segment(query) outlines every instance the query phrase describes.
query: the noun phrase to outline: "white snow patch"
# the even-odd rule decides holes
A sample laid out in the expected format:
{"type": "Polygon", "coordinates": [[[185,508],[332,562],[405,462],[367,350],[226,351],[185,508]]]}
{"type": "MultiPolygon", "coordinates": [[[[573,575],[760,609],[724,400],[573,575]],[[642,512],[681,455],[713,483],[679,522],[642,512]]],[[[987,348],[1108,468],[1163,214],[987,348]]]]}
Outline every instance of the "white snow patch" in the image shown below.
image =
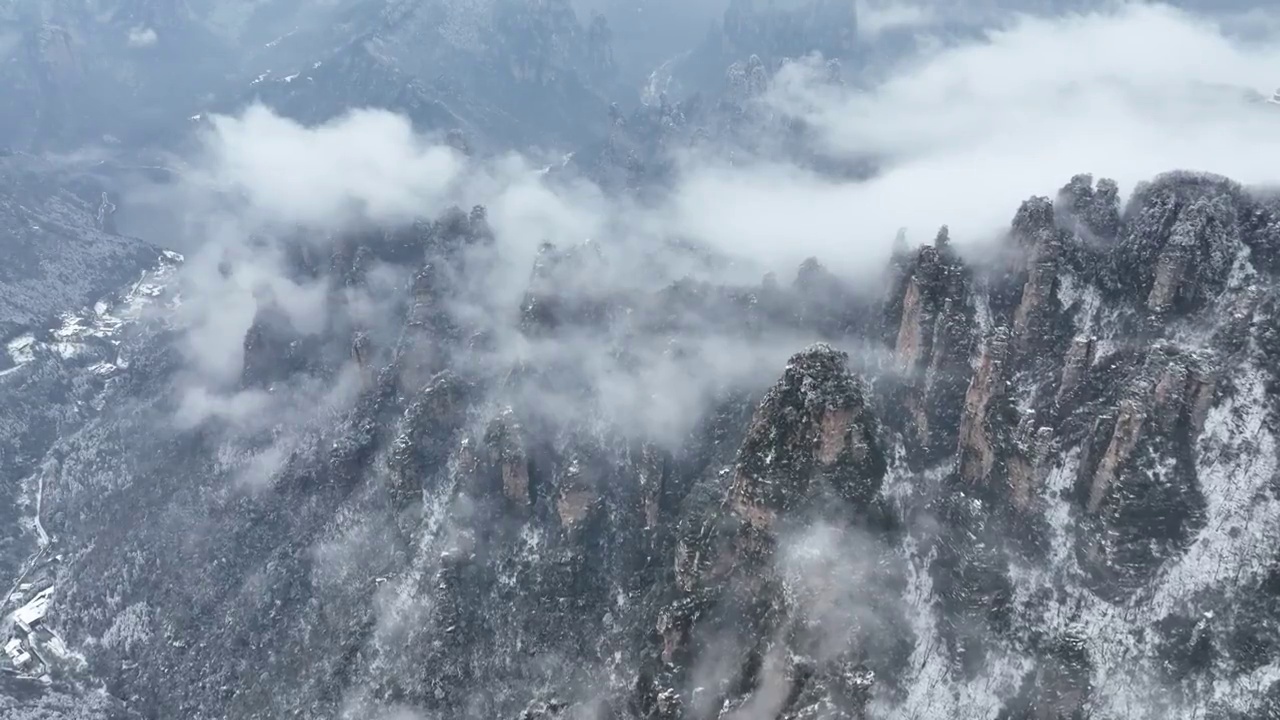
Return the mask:
{"type": "Polygon", "coordinates": [[[1069,308],[1081,299],[1082,293],[1076,279],[1072,273],[1068,272],[1063,272],[1057,278],[1058,284],[1057,291],[1059,300],[1064,308],[1069,308]]]}
{"type": "Polygon", "coordinates": [[[984,288],[975,294],[974,301],[975,318],[981,337],[986,337],[994,330],[994,324],[990,307],[988,291],[984,288]]]}
{"type": "Polygon", "coordinates": [[[64,359],[72,359],[79,355],[84,348],[79,344],[70,342],[55,342],[48,346],[52,351],[64,359]]]}
{"type": "Polygon", "coordinates": [[[1078,299],[1079,308],[1075,318],[1076,329],[1081,333],[1088,333],[1093,332],[1098,321],[1098,314],[1102,299],[1099,291],[1096,287],[1090,286],[1079,291],[1078,299]]]}
{"type": "Polygon", "coordinates": [[[1280,531],[1280,503],[1269,489],[1277,474],[1277,439],[1265,426],[1268,403],[1266,379],[1258,368],[1239,368],[1235,374],[1237,391],[1234,397],[1211,410],[1206,419],[1205,428],[1197,444],[1198,470],[1201,491],[1206,501],[1206,524],[1190,547],[1169,570],[1151,604],[1159,609],[1172,610],[1176,602],[1196,590],[1219,584],[1225,578],[1231,578],[1231,586],[1262,572],[1273,557],[1274,538],[1280,531]]]}
{"type": "MultiPolygon", "coordinates": [[[[1192,704],[1212,703],[1245,711],[1280,675],[1280,664],[1269,666],[1244,679],[1217,681],[1201,689],[1206,695],[1185,698],[1169,691],[1156,658],[1146,654],[1147,643],[1138,643],[1134,629],[1148,628],[1174,612],[1183,610],[1200,591],[1212,587],[1238,588],[1245,579],[1262,572],[1271,556],[1272,539],[1280,532],[1280,504],[1268,489],[1277,472],[1276,441],[1264,426],[1267,404],[1264,376],[1254,367],[1236,369],[1237,396],[1211,410],[1197,448],[1199,477],[1206,504],[1206,523],[1187,551],[1171,563],[1146,592],[1127,603],[1109,604],[1085,588],[1074,550],[1075,509],[1070,496],[1079,468],[1079,450],[1070,452],[1048,475],[1045,486],[1046,518],[1051,532],[1049,557],[1045,568],[1011,567],[1016,592],[1014,600],[1020,616],[1036,619],[1027,624],[1042,627],[1051,635],[1074,635],[1083,639],[1094,668],[1093,687],[1107,689],[1096,696],[1092,709],[1094,716],[1151,720],[1168,717],[1191,717],[1192,704]],[[1047,598],[1036,591],[1056,586],[1066,589],[1047,598]]],[[[958,716],[944,711],[938,717],[958,716]]]]}
{"type": "Polygon", "coordinates": [[[663,94],[670,92],[673,82],[673,68],[675,63],[683,57],[683,55],[664,62],[650,74],[641,92],[641,103],[647,106],[652,106],[658,104],[663,94]]]}
{"type": "Polygon", "coordinates": [[[296,28],[284,34],[265,44],[264,47],[269,48],[276,47],[281,42],[297,33],[297,29],[296,28]]]}
{"type": "Polygon", "coordinates": [[[915,539],[905,540],[903,550],[910,559],[907,588],[903,597],[907,607],[906,614],[917,637],[904,685],[909,688],[907,697],[899,703],[879,696],[872,701],[870,716],[896,720],[933,720],[937,718],[948,718],[952,720],[988,720],[996,716],[1003,704],[1001,698],[1015,695],[1022,679],[1030,668],[1030,663],[1024,659],[1008,655],[1000,656],[994,647],[988,669],[984,675],[970,682],[956,682],[952,676],[951,664],[934,615],[932,580],[927,572],[931,558],[918,558],[915,539]]]}
{"type": "Polygon", "coordinates": [[[64,642],[58,635],[51,635],[43,647],[55,655],[61,658],[70,658],[71,654],[64,642]]]}
{"type": "Polygon", "coordinates": [[[1,377],[17,370],[33,360],[35,356],[36,338],[30,334],[24,334],[9,341],[6,345],[6,350],[14,366],[0,372],[1,377]]]}
{"type": "Polygon", "coordinates": [[[103,361],[95,364],[89,368],[93,374],[103,377],[109,376],[120,370],[122,366],[120,365],[103,361]]]}

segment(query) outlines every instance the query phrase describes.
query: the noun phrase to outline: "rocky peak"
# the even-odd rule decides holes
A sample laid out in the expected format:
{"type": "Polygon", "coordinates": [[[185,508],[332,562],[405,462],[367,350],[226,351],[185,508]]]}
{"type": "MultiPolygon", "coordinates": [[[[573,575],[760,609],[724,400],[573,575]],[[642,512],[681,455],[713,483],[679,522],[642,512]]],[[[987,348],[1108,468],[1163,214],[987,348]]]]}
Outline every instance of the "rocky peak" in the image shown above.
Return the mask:
{"type": "Polygon", "coordinates": [[[739,103],[745,103],[761,95],[766,91],[769,80],[768,70],[759,55],[753,54],[744,62],[733,62],[726,71],[726,95],[729,100],[739,103]]]}
{"type": "Polygon", "coordinates": [[[816,345],[791,358],[781,379],[767,394],[757,410],[736,461],[730,495],[735,511],[753,525],[768,527],[779,515],[793,510],[829,493],[852,503],[866,503],[878,493],[885,463],[875,438],[876,422],[868,407],[861,382],[847,370],[848,355],[827,345],[816,345]]]}
{"type": "Polygon", "coordinates": [[[453,450],[456,437],[465,424],[475,389],[451,371],[444,371],[433,377],[415,393],[400,420],[397,434],[392,442],[388,461],[389,473],[388,487],[394,501],[401,507],[419,501],[430,477],[443,466],[453,450]]]}
{"type": "Polygon", "coordinates": [[[504,408],[501,414],[489,423],[484,436],[484,446],[497,467],[501,482],[502,493],[511,506],[519,511],[527,511],[533,504],[533,489],[530,484],[529,461],[523,438],[524,432],[511,408],[504,408]]]}
{"type": "Polygon", "coordinates": [[[1222,178],[1188,174],[1172,174],[1138,188],[1126,211],[1123,235],[1115,256],[1114,282],[1155,314],[1187,312],[1216,297],[1225,287],[1229,273],[1243,249],[1240,210],[1249,204],[1240,187],[1222,178]]]}
{"type": "Polygon", "coordinates": [[[967,275],[950,248],[944,226],[933,245],[920,248],[911,262],[907,263],[887,306],[887,323],[894,339],[892,344],[899,370],[910,375],[922,370],[933,355],[934,337],[935,324],[940,320],[949,306],[953,313],[958,313],[968,300],[966,295],[967,275]]]}
{"type": "Polygon", "coordinates": [[[865,320],[860,311],[866,300],[855,295],[854,291],[846,282],[827,269],[815,258],[810,258],[802,263],[792,284],[790,298],[782,298],[777,291],[776,279],[767,277],[761,287],[761,301],[767,305],[774,301],[792,299],[795,305],[795,321],[804,326],[816,329],[823,338],[840,337],[863,324],[865,320]]]}
{"type": "Polygon", "coordinates": [[[521,310],[523,332],[531,334],[546,333],[564,325],[588,324],[599,323],[606,317],[612,304],[611,291],[604,278],[607,271],[607,262],[598,244],[588,241],[563,250],[550,243],[543,243],[539,248],[521,310]]]}
{"type": "Polygon", "coordinates": [[[1023,286],[1021,298],[1013,314],[1012,331],[1018,350],[1025,350],[1041,340],[1046,333],[1046,326],[1051,320],[1054,309],[1050,302],[1059,277],[1062,249],[1061,240],[1056,230],[1051,228],[1036,228],[1032,237],[1025,240],[1031,247],[1025,258],[1026,266],[1026,280],[1023,286]]]}
{"type": "Polygon", "coordinates": [[[894,353],[895,370],[900,373],[901,388],[896,392],[906,413],[889,415],[885,421],[903,432],[922,461],[953,451],[958,420],[958,407],[970,374],[969,357],[973,345],[974,327],[969,274],[951,248],[948,230],[944,225],[932,245],[921,247],[912,258],[902,250],[895,254],[898,276],[885,307],[885,332],[894,353]]]}
{"type": "Polygon", "coordinates": [[[1258,269],[1273,275],[1280,274],[1280,194],[1273,192],[1260,193],[1255,191],[1256,202],[1241,215],[1247,230],[1246,241],[1252,250],[1251,263],[1258,269]]]}
{"type": "Polygon", "coordinates": [[[1113,180],[1105,178],[1098,180],[1095,187],[1093,175],[1080,174],[1075,176],[1060,190],[1054,205],[1055,216],[1058,224],[1077,234],[1083,235],[1095,242],[1110,243],[1115,241],[1120,228],[1120,201],[1118,184],[1113,180]]]}
{"type": "Polygon", "coordinates": [[[1055,227],[1054,203],[1047,197],[1037,196],[1024,201],[1018,209],[1012,222],[1012,235],[1019,247],[1029,250],[1053,236],[1055,227]]]}
{"type": "Polygon", "coordinates": [[[1079,388],[1095,358],[1098,339],[1094,336],[1082,336],[1073,339],[1071,346],[1064,358],[1063,367],[1055,400],[1055,404],[1060,408],[1070,403],[1079,388]]]}
{"type": "Polygon", "coordinates": [[[301,372],[321,361],[320,344],[317,337],[298,332],[286,314],[274,304],[267,303],[260,308],[242,341],[243,351],[242,386],[265,388],[296,373],[301,372]]]}
{"type": "Polygon", "coordinates": [[[885,463],[862,382],[848,371],[846,354],[826,345],[815,345],[792,357],[781,378],[760,401],[728,477],[727,512],[709,507],[701,522],[685,523],[676,550],[675,567],[680,596],[659,614],[658,629],[664,641],[663,660],[681,676],[702,661],[724,663],[728,677],[741,677],[738,683],[722,681],[687,699],[685,704],[703,708],[699,715],[738,718],[860,717],[878,681],[876,670],[894,667],[903,659],[904,628],[899,609],[883,603],[878,589],[898,583],[900,568],[864,535],[876,522],[885,463]],[[856,591],[863,600],[860,611],[833,599],[856,591]],[[736,649],[722,656],[725,640],[736,649]]]}

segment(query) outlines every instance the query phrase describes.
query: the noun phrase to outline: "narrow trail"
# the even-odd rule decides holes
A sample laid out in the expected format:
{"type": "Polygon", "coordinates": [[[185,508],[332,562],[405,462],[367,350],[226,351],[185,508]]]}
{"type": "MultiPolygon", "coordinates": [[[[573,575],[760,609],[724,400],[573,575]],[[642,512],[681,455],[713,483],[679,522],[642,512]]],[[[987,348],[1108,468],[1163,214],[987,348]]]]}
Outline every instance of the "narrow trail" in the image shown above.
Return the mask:
{"type": "Polygon", "coordinates": [[[42,471],[39,478],[38,482],[36,498],[36,510],[34,520],[35,527],[39,537],[40,552],[49,546],[49,537],[42,524],[42,513],[43,495],[47,473],[42,471]]]}

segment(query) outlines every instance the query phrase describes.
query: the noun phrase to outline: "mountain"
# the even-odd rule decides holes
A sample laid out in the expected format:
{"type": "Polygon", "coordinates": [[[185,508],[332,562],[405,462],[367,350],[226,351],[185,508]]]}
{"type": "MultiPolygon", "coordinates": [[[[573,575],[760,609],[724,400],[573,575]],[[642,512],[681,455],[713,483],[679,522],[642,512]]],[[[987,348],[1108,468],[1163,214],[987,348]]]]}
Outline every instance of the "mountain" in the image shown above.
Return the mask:
{"type": "Polygon", "coordinates": [[[1280,204],[1221,177],[1179,173],[1142,185],[1122,209],[1114,183],[1078,175],[1054,198],[1028,199],[988,258],[958,254],[944,229],[932,245],[897,252],[886,288],[854,288],[809,261],[791,284],[719,285],[686,280],[631,290],[581,280],[609,274],[609,245],[542,249],[511,326],[488,326],[459,308],[491,237],[483,212],[460,213],[398,233],[364,235],[294,270],[365,284],[371,257],[419,268],[393,331],[335,325],[301,338],[264,305],[245,339],[240,392],[304,393],[310,387],[355,382],[353,403],[245,437],[230,420],[160,432],[181,367],[162,324],[134,325],[120,337],[129,366],[89,398],[102,412],[59,438],[41,466],[45,526],[61,561],[49,617],[115,695],[144,717],[388,716],[398,708],[432,717],[940,717],[1267,717],[1276,710],[1271,528],[1276,522],[1276,305],[1280,204]],[[795,344],[710,372],[720,350],[786,331],[795,344]],[[511,354],[512,331],[542,354],[511,354]]]}
{"type": "MultiPolygon", "coordinates": [[[[567,1],[533,3],[526,0],[470,0],[466,2],[365,2],[345,14],[351,36],[318,53],[303,55],[305,62],[269,66],[246,91],[308,123],[337,116],[349,108],[371,105],[404,112],[423,130],[464,130],[477,141],[492,139],[508,144],[564,143],[590,133],[605,122],[607,103],[601,93],[610,90],[611,54],[607,24],[582,24],[567,1]]],[[[280,40],[278,52],[290,52],[293,45],[310,41],[290,35],[280,40]]]]}
{"type": "Polygon", "coordinates": [[[19,331],[36,329],[55,319],[60,312],[77,310],[133,280],[159,256],[160,251],[139,240],[117,234],[114,228],[115,201],[110,183],[86,169],[83,162],[60,163],[11,152],[0,158],[0,250],[6,259],[0,270],[0,336],[8,340],[19,331]]]}
{"type": "MultiPolygon", "coordinates": [[[[97,0],[0,3],[0,486],[0,715],[21,719],[258,718],[596,720],[1026,720],[1280,717],[1280,447],[1280,194],[1204,172],[1172,171],[1131,187],[1083,173],[1017,205],[993,238],[936,236],[875,255],[872,210],[931,218],[961,191],[927,172],[938,152],[913,144],[897,157],[832,157],[818,137],[825,128],[762,101],[778,66],[802,54],[820,93],[867,81],[884,46],[872,27],[879,3],[737,0],[692,9],[647,5],[662,17],[716,18],[651,46],[605,0],[97,0]],[[664,193],[683,191],[680,162],[708,160],[726,173],[785,165],[755,201],[791,221],[769,241],[800,246],[820,224],[804,217],[908,167],[908,198],[830,214],[841,238],[784,276],[757,273],[748,225],[764,213],[695,194],[694,211],[745,232],[724,245],[684,231],[664,193]],[[256,101],[297,122],[254,158],[198,137],[209,113],[237,113],[256,101]],[[344,125],[324,123],[367,105],[402,113],[420,134],[403,146],[342,144],[344,125]],[[537,172],[546,150],[574,152],[537,172]]],[[[1251,111],[1224,127],[1245,137],[1269,120],[1230,83],[1204,83],[1188,81],[1198,104],[1143,105],[1143,121],[1166,130],[1160,110],[1251,111]]],[[[1110,105],[1074,86],[1087,105],[1102,137],[1110,105]]],[[[1046,11],[1046,3],[974,3],[1046,11]]],[[[1203,127],[1177,115],[1188,138],[1203,127]]]]}
{"type": "Polygon", "coordinates": [[[180,144],[191,117],[214,111],[232,111],[257,98],[302,121],[321,122],[354,107],[377,106],[408,113],[424,131],[462,128],[506,144],[563,142],[605,122],[605,93],[613,92],[610,31],[603,19],[580,21],[567,1],[495,0],[446,1],[360,0],[251,2],[236,0],[114,0],[110,2],[68,3],[49,1],[0,4],[0,85],[11,100],[0,113],[0,145],[18,149],[65,149],[89,143],[130,148],[180,144]]]}
{"type": "Polygon", "coordinates": [[[115,338],[123,326],[138,319],[157,285],[171,270],[177,255],[114,232],[115,200],[96,176],[77,164],[50,164],[27,156],[1,157],[0,239],[7,261],[0,273],[0,303],[4,310],[0,330],[4,345],[0,363],[0,503],[5,508],[0,536],[0,570],[5,576],[5,610],[7,667],[0,679],[0,707],[8,718],[135,718],[120,700],[100,691],[100,682],[69,664],[52,675],[31,672],[37,667],[32,658],[71,658],[70,652],[54,631],[38,630],[39,639],[26,646],[11,643],[20,616],[38,616],[63,556],[53,551],[39,519],[47,508],[37,477],[55,440],[101,412],[100,395],[130,363],[115,338]],[[33,653],[34,643],[45,642],[33,653]]]}
{"type": "Polygon", "coordinates": [[[651,71],[646,88],[647,102],[654,103],[659,95],[667,95],[674,102],[703,92],[715,96],[732,89],[732,79],[725,76],[725,69],[735,64],[745,64],[753,60],[773,70],[785,59],[797,59],[814,54],[833,61],[852,59],[860,54],[863,43],[859,35],[856,4],[839,0],[787,0],[781,3],[762,0],[730,0],[722,15],[693,49],[671,57],[651,71]]]}
{"type": "Polygon", "coordinates": [[[857,34],[857,20],[854,5],[840,0],[792,0],[780,2],[765,0],[731,0],[722,21],[724,42],[738,54],[758,54],[770,57],[795,57],[814,52],[830,57],[847,56],[854,50],[857,34]]]}
{"type": "Polygon", "coordinates": [[[135,145],[155,139],[156,134],[168,133],[205,88],[216,87],[227,64],[228,41],[206,26],[188,2],[157,2],[153,0],[121,0],[87,3],[42,0],[0,3],[0,82],[7,100],[0,112],[0,146],[23,150],[67,150],[87,143],[135,145]]]}

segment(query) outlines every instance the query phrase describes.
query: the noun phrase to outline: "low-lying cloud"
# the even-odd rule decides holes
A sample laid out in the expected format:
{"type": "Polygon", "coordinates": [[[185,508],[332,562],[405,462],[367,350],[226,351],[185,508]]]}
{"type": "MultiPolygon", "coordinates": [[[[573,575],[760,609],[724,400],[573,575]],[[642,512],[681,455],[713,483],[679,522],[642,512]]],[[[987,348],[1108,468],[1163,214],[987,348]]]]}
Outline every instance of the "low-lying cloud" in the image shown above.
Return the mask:
{"type": "Polygon", "coordinates": [[[794,62],[780,70],[763,102],[769,109],[804,121],[824,154],[846,158],[876,158],[880,172],[868,181],[837,180],[789,164],[690,160],[664,200],[645,208],[605,196],[584,182],[571,187],[543,183],[531,163],[512,157],[480,166],[447,146],[416,135],[407,120],[383,111],[363,110],[326,125],[307,129],[258,106],[237,117],[215,118],[210,149],[210,178],[242,194],[265,221],[325,226],[356,221],[395,222],[430,215],[449,204],[487,203],[505,248],[527,259],[537,244],[637,233],[647,242],[656,237],[682,237],[779,271],[813,255],[849,274],[876,267],[904,224],[920,242],[946,223],[960,242],[991,234],[1007,223],[1020,201],[1033,194],[1050,194],[1079,171],[1117,179],[1125,189],[1168,169],[1218,172],[1249,184],[1275,181],[1280,153],[1280,108],[1247,100],[1248,93],[1268,92],[1280,82],[1280,45],[1236,38],[1208,19],[1161,5],[1124,5],[1115,9],[1056,18],[1023,16],[984,37],[905,59],[869,89],[825,84],[819,63],[794,62]]]}
{"type": "Polygon", "coordinates": [[[903,2],[896,0],[859,0],[856,4],[857,14],[857,30],[859,37],[865,40],[874,39],[887,32],[902,31],[918,31],[932,29],[942,20],[936,8],[921,2],[903,2]]]}
{"type": "MultiPolygon", "coordinates": [[[[729,258],[734,281],[777,270],[786,278],[811,255],[855,283],[879,275],[900,227],[919,243],[947,223],[958,245],[992,238],[1005,228],[1020,202],[1033,194],[1051,195],[1077,172],[1117,178],[1123,189],[1172,168],[1218,172],[1252,184],[1280,180],[1280,108],[1247,98],[1280,83],[1280,46],[1240,38],[1205,19],[1164,6],[1128,5],[1109,10],[1058,18],[1021,17],[979,39],[909,57],[867,87],[831,84],[818,60],[784,65],[759,103],[764,110],[801,121],[818,153],[835,158],[873,158],[878,171],[865,181],[837,178],[790,163],[725,154],[683,158],[676,179],[656,201],[610,195],[588,181],[543,173],[543,165],[516,154],[480,159],[465,156],[443,141],[415,132],[407,118],[368,108],[310,128],[256,105],[236,116],[214,117],[205,137],[205,151],[186,183],[204,245],[190,255],[183,309],[194,385],[184,422],[258,412],[256,396],[227,400],[243,368],[243,337],[264,302],[281,312],[297,334],[318,333],[340,311],[351,324],[374,323],[387,314],[377,300],[355,297],[336,304],[327,279],[300,281],[287,272],[279,247],[268,239],[285,233],[326,243],[337,233],[433,217],[449,206],[485,205],[495,237],[494,258],[455,301],[454,311],[491,326],[503,357],[547,351],[519,343],[513,323],[540,243],[574,246],[591,239],[609,248],[610,263],[592,265],[586,277],[565,279],[565,288],[659,287],[699,266],[662,249],[677,239],[729,258]]],[[[601,378],[604,406],[650,404],[646,388],[617,387],[618,373],[606,373],[610,349],[602,339],[599,346],[563,348],[601,378]]],[[[738,346],[739,364],[713,369],[719,376],[748,376],[780,352],[765,341],[759,353],[738,346]]],[[[635,382],[679,376],[681,387],[697,387],[701,379],[663,360],[649,372],[630,373],[635,382]]],[[[684,406],[650,403],[656,425],[683,414],[684,406]]]]}
{"type": "Polygon", "coordinates": [[[358,223],[398,223],[439,213],[463,170],[463,158],[452,148],[416,134],[407,118],[383,110],[359,109],[333,122],[308,128],[256,104],[239,116],[214,116],[206,141],[207,158],[202,177],[212,188],[241,196],[256,225],[283,227],[295,225],[329,228],[358,223]]]}
{"type": "Polygon", "coordinates": [[[812,62],[786,65],[776,78],[765,101],[773,109],[804,120],[825,153],[846,157],[876,157],[880,173],[866,183],[832,182],[813,173],[786,167],[695,167],[686,174],[677,205],[686,226],[711,243],[777,262],[813,254],[849,272],[881,260],[898,227],[907,226],[916,242],[926,240],[943,223],[960,242],[986,236],[1006,225],[1020,201],[1034,194],[1050,195],[1076,172],[1113,177],[1128,191],[1138,182],[1173,168],[1217,172],[1247,183],[1270,183],[1280,176],[1274,157],[1280,157],[1280,108],[1247,99],[1280,83],[1280,45],[1235,38],[1211,21],[1160,5],[1126,5],[1114,10],[1052,19],[1026,16],[980,40],[938,50],[906,60],[867,90],[819,83],[821,68],[812,62]]]}

